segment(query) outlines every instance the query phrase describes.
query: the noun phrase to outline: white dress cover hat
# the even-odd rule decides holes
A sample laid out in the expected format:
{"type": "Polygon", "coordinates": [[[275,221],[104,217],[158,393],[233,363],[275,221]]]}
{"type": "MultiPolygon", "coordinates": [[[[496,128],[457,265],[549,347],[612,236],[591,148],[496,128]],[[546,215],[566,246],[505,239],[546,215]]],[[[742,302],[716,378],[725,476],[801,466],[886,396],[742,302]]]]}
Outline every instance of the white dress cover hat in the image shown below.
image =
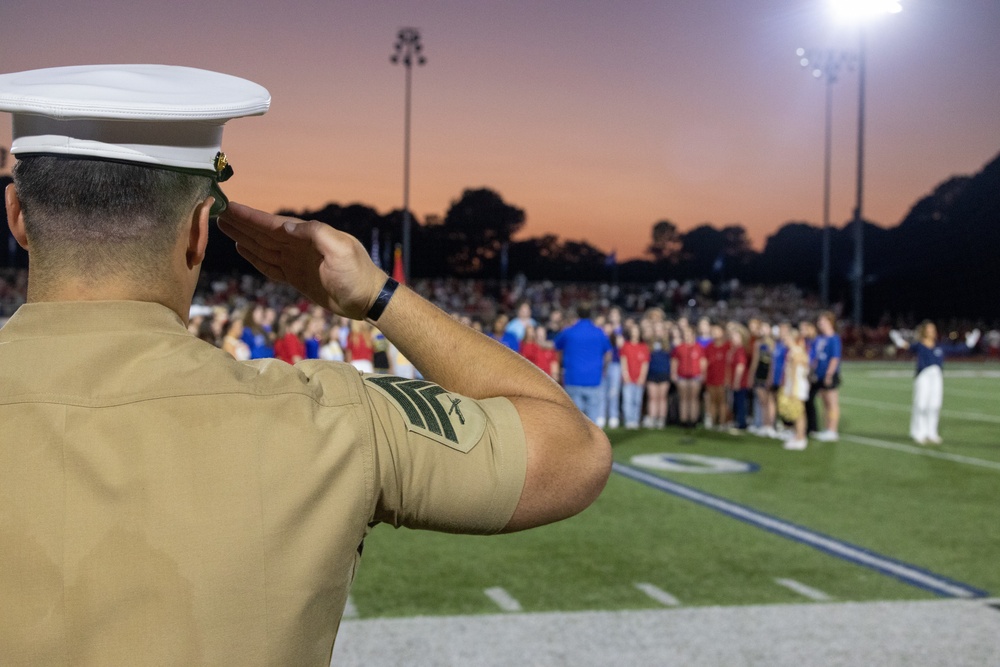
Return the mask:
{"type": "Polygon", "coordinates": [[[0,75],[0,110],[13,113],[11,153],[16,156],[51,155],[122,162],[209,176],[213,181],[213,216],[224,210],[227,200],[217,185],[233,173],[221,148],[223,124],[230,119],[266,113],[271,102],[267,89],[242,78],[194,68],[160,65],[95,65],[49,68],[0,75]]]}

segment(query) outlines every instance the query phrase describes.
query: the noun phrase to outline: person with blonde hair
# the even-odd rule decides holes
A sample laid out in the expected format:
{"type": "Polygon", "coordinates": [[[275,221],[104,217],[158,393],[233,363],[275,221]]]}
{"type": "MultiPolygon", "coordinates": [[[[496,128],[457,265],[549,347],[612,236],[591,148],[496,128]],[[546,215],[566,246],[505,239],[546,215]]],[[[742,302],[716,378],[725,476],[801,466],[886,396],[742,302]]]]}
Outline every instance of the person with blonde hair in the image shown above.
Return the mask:
{"type": "Polygon", "coordinates": [[[242,340],[242,336],[244,327],[242,317],[234,314],[233,318],[230,321],[222,341],[222,349],[228,353],[235,359],[239,361],[245,361],[251,359],[251,352],[249,346],[242,340]]]}
{"type": "Polygon", "coordinates": [[[784,442],[783,448],[790,450],[804,450],[807,446],[805,402],[808,398],[810,390],[809,375],[809,359],[798,331],[790,327],[784,328],[782,343],[786,349],[783,377],[778,395],[778,414],[785,421],[794,425],[794,435],[784,442]]]}

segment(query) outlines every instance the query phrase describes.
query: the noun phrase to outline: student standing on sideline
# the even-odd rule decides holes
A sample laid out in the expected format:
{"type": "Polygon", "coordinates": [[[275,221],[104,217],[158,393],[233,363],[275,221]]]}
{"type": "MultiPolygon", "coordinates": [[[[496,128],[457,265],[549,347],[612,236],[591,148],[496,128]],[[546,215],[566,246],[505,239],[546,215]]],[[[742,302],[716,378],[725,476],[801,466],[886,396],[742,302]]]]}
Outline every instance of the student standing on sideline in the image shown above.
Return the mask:
{"type": "Polygon", "coordinates": [[[542,370],[558,383],[560,379],[561,370],[560,365],[560,357],[559,353],[555,348],[554,343],[549,337],[549,333],[545,327],[540,325],[534,329],[534,335],[537,346],[534,356],[534,364],[542,370]]]}
{"type": "Polygon", "coordinates": [[[362,373],[374,373],[374,351],[372,343],[373,326],[366,321],[351,320],[347,346],[345,350],[347,361],[362,373]]]}
{"type": "Polygon", "coordinates": [[[306,358],[306,348],[302,336],[305,326],[304,315],[300,315],[297,311],[292,311],[284,315],[279,319],[277,338],[274,345],[274,354],[276,358],[290,364],[294,364],[306,358]]]}
{"type": "Polygon", "coordinates": [[[748,373],[752,384],[755,400],[755,411],[760,419],[760,424],[751,430],[756,434],[767,437],[772,437],[776,435],[775,426],[775,407],[769,383],[773,361],[775,344],[769,323],[761,322],[758,326],[758,335],[752,351],[752,356],[748,373]]]}
{"type": "Polygon", "coordinates": [[[604,427],[601,405],[601,382],[605,367],[612,354],[611,343],[603,331],[590,320],[591,312],[589,306],[580,306],[577,310],[578,319],[574,324],[560,332],[555,339],[555,348],[562,352],[562,365],[564,373],[564,387],[576,406],[599,427],[604,427]]]}
{"type": "MultiPolygon", "coordinates": [[[[786,322],[781,322],[778,326],[778,334],[774,342],[772,361],[767,382],[771,397],[772,404],[777,414],[777,400],[782,388],[783,373],[788,349],[786,342],[791,326],[786,322]]],[[[775,417],[774,424],[774,432],[772,436],[780,439],[785,434],[780,430],[780,421],[775,417]]],[[[796,330],[796,340],[799,334],[796,330]]]]}
{"type": "Polygon", "coordinates": [[[820,441],[833,442],[839,439],[838,429],[840,414],[839,398],[840,370],[842,351],[841,339],[835,330],[835,316],[830,312],[824,312],[818,317],[817,326],[819,334],[814,343],[815,352],[814,371],[819,388],[819,394],[823,403],[825,428],[815,436],[820,441]]]}
{"type": "Polygon", "coordinates": [[[714,426],[723,428],[729,420],[726,390],[727,364],[729,348],[723,327],[717,324],[712,324],[711,329],[712,342],[706,347],[705,404],[705,424],[708,429],[714,426]]]}
{"type": "Polygon", "coordinates": [[[679,417],[681,425],[688,430],[693,429],[699,417],[700,407],[699,402],[702,383],[706,372],[707,362],[703,348],[697,343],[694,332],[689,325],[681,331],[682,341],[672,352],[671,378],[678,390],[679,396],[679,417]]]}
{"type": "Polygon", "coordinates": [[[0,661],[6,665],[283,665],[327,667],[366,536],[380,523],[454,533],[507,533],[555,521],[580,512],[596,498],[611,472],[608,438],[585,418],[556,384],[519,356],[464,326],[377,268],[358,240],[323,223],[276,216],[227,201],[218,184],[232,174],[221,148],[223,123],[232,118],[265,113],[271,98],[264,88],[243,79],[186,67],[104,65],[56,68],[0,75],[0,110],[13,111],[14,182],[4,190],[8,226],[30,261],[27,300],[0,330],[0,661]],[[309,359],[295,364],[241,361],[191,335],[187,326],[214,216],[240,254],[272,281],[287,283],[334,314],[377,324],[430,381],[362,375],[348,365],[309,359]]]}
{"type": "Polygon", "coordinates": [[[619,315],[617,326],[613,321],[606,322],[603,327],[605,334],[612,343],[612,355],[605,369],[601,385],[602,393],[602,407],[605,413],[607,426],[611,428],[618,428],[620,424],[620,414],[622,375],[621,370],[620,349],[624,341],[619,315]]]}
{"type": "Polygon", "coordinates": [[[947,349],[939,343],[936,326],[931,321],[924,321],[917,327],[917,339],[911,343],[907,342],[897,330],[890,331],[890,336],[896,346],[902,349],[910,349],[916,355],[916,373],[914,386],[910,433],[911,438],[919,445],[931,444],[937,445],[942,443],[938,429],[940,413],[943,400],[943,360],[946,354],[967,352],[978,343],[980,333],[978,329],[968,333],[964,346],[949,346],[947,349]]]}
{"type": "Polygon", "coordinates": [[[640,338],[640,327],[633,323],[626,331],[628,339],[623,345],[621,351],[622,399],[622,410],[626,429],[637,429],[640,424],[642,410],[643,392],[649,368],[650,354],[649,348],[640,338]]]}
{"type": "Polygon", "coordinates": [[[742,432],[747,428],[748,408],[747,402],[748,394],[747,386],[748,370],[748,357],[745,345],[749,335],[746,329],[738,325],[730,328],[730,347],[728,357],[728,384],[732,397],[732,409],[735,429],[742,432]]]}
{"type": "Polygon", "coordinates": [[[798,332],[790,327],[784,327],[783,344],[787,351],[785,357],[782,384],[778,398],[778,411],[782,419],[794,425],[794,435],[784,442],[783,448],[790,450],[804,450],[807,446],[806,421],[804,403],[809,394],[809,360],[798,332]]]}
{"type": "Polygon", "coordinates": [[[516,317],[506,325],[505,332],[511,334],[520,343],[524,342],[529,335],[529,330],[537,326],[537,322],[533,319],[531,311],[531,304],[527,301],[523,301],[519,303],[516,313],[516,317]]]}
{"type": "Polygon", "coordinates": [[[654,321],[651,326],[652,336],[650,343],[650,358],[646,384],[647,406],[647,414],[644,424],[647,428],[663,428],[666,422],[667,412],[667,396],[669,391],[671,364],[669,336],[665,322],[661,321],[654,321]]]}
{"type": "Polygon", "coordinates": [[[817,334],[815,325],[810,321],[804,320],[800,322],[799,331],[801,343],[808,356],[810,369],[809,377],[810,385],[810,390],[805,403],[805,407],[807,426],[807,433],[811,434],[819,432],[816,404],[816,397],[819,391],[820,385],[813,371],[815,364],[815,343],[817,334]]]}

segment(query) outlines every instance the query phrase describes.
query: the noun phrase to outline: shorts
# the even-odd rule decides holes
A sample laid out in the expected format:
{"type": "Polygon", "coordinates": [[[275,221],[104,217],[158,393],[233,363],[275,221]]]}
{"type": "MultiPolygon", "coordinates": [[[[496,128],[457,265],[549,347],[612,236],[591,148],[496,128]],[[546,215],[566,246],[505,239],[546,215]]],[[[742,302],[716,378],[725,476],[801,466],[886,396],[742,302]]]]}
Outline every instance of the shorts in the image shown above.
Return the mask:
{"type": "Polygon", "coordinates": [[[670,381],[670,372],[663,372],[661,373],[649,373],[647,377],[647,383],[665,383],[670,381]]]}
{"type": "Polygon", "coordinates": [[[825,390],[831,390],[839,388],[841,381],[840,374],[838,370],[832,378],[829,385],[825,385],[822,380],[818,382],[818,388],[820,391],[825,390]]]}
{"type": "Polygon", "coordinates": [[[693,377],[679,377],[677,383],[678,385],[691,386],[689,385],[701,384],[702,380],[701,376],[695,376],[693,377]]]}

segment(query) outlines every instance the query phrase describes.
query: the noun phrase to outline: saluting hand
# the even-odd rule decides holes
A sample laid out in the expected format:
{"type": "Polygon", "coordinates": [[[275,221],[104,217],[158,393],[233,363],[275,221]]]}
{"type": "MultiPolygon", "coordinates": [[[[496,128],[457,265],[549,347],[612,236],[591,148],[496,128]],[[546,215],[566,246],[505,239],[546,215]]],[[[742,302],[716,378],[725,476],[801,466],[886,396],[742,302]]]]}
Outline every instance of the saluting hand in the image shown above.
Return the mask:
{"type": "Polygon", "coordinates": [[[338,314],[355,319],[362,319],[376,299],[386,279],[386,275],[374,265],[365,249],[354,237],[317,221],[302,221],[294,218],[278,216],[230,201],[229,207],[218,219],[219,228],[236,242],[237,251],[269,279],[289,284],[316,303],[338,314]]]}

